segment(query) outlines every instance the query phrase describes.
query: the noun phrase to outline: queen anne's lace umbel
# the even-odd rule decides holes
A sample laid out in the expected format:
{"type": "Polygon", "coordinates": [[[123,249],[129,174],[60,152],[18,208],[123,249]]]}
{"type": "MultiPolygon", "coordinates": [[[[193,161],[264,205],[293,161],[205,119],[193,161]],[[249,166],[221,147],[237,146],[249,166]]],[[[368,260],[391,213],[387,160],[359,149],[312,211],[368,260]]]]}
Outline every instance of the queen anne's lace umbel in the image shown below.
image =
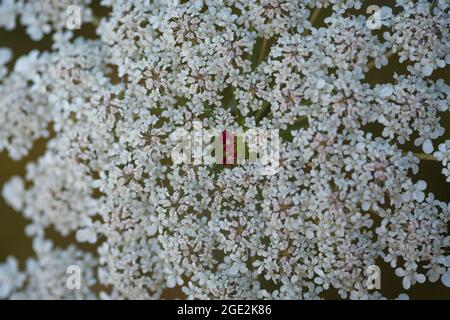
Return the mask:
{"type": "Polygon", "coordinates": [[[0,148],[16,161],[26,156],[38,138],[48,138],[45,155],[27,166],[26,177],[14,177],[3,187],[3,196],[12,207],[31,221],[25,232],[32,238],[36,257],[30,259],[22,271],[13,257],[0,266],[0,298],[118,298],[141,299],[164,297],[166,289],[178,287],[187,298],[319,298],[324,291],[334,287],[343,298],[382,298],[382,291],[370,291],[366,284],[366,268],[384,259],[402,279],[404,289],[427,280],[449,282],[448,227],[450,206],[427,191],[427,182],[416,179],[420,158],[431,158],[441,162],[450,183],[450,141],[433,147],[433,141],[445,134],[439,120],[442,113],[449,111],[450,89],[442,80],[434,81],[428,76],[450,63],[448,1],[396,1],[398,11],[385,26],[383,38],[367,27],[367,17],[348,11],[361,8],[361,1],[236,0],[174,1],[102,0],[102,4],[111,8],[108,17],[94,20],[88,1],[6,0],[0,6],[0,27],[14,30],[17,16],[32,39],[38,40],[52,33],[54,45],[50,52],[33,51],[19,59],[10,73],[4,66],[11,58],[11,51],[0,47],[0,148]],[[173,165],[170,156],[173,145],[168,136],[179,127],[191,129],[194,119],[208,128],[269,129],[280,130],[282,141],[278,174],[262,175],[259,165],[218,166],[173,165]],[[65,6],[73,3],[80,5],[86,21],[98,21],[98,39],[75,38],[64,29],[65,6]],[[394,76],[391,82],[374,86],[364,80],[371,67],[385,68],[392,55],[409,64],[407,73],[394,76]],[[46,237],[49,229],[96,249],[85,252],[80,247],[58,248],[46,237]],[[66,268],[74,264],[83,270],[82,290],[70,290],[66,285],[66,268]],[[312,25],[312,12],[320,8],[332,8],[321,29],[312,25]],[[399,148],[410,141],[423,148],[422,157],[399,148]],[[382,126],[380,134],[368,133],[368,125],[382,126]]]}

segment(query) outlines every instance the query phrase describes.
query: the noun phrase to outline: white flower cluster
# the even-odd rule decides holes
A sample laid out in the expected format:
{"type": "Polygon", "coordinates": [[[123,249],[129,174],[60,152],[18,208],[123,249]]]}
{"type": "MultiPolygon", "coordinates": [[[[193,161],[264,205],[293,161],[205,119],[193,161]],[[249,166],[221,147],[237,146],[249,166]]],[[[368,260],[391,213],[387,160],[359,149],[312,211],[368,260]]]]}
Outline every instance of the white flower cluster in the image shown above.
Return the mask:
{"type": "Polygon", "coordinates": [[[391,45],[393,51],[399,53],[400,63],[407,60],[415,63],[407,68],[413,73],[421,74],[425,76],[430,76],[436,68],[443,68],[450,63],[450,54],[449,49],[450,43],[448,23],[449,23],[448,8],[448,1],[434,1],[434,3],[438,2],[438,6],[433,6],[433,2],[421,1],[416,5],[411,1],[400,0],[404,10],[392,20],[393,29],[391,33],[385,32],[384,37],[391,45]]]}
{"type": "Polygon", "coordinates": [[[443,167],[442,172],[447,178],[447,182],[450,182],[450,140],[447,140],[446,142],[439,145],[438,150],[434,154],[437,160],[442,162],[443,167]]]}
{"type": "MultiPolygon", "coordinates": [[[[397,144],[412,141],[429,155],[433,152],[433,141],[444,134],[439,115],[449,111],[450,89],[443,81],[427,80],[432,70],[447,65],[450,50],[448,4],[440,0],[432,11],[427,1],[396,1],[401,8],[384,43],[366,25],[367,17],[347,14],[346,9],[360,9],[361,1],[231,0],[197,0],[175,5],[170,1],[102,0],[103,5],[112,7],[109,16],[101,19],[97,31],[99,39],[74,38],[62,30],[56,16],[64,11],[64,5],[44,6],[47,1],[18,2],[6,1],[0,7],[0,17],[8,12],[21,12],[23,22],[35,39],[54,31],[52,52],[32,52],[18,60],[13,70],[0,80],[0,150],[7,150],[11,158],[19,160],[28,154],[36,138],[48,138],[46,153],[28,166],[25,178],[15,177],[3,187],[3,195],[10,205],[31,221],[25,232],[33,239],[36,253],[22,273],[13,257],[0,267],[0,298],[61,298],[144,299],[164,297],[167,289],[177,287],[188,298],[315,299],[332,287],[344,298],[382,299],[382,291],[368,290],[366,268],[383,260],[395,269],[405,289],[429,279],[450,285],[449,235],[450,206],[426,191],[427,182],[416,179],[420,160],[414,153],[402,151],[397,144]],[[194,121],[201,121],[204,128],[280,129],[282,139],[279,172],[272,176],[262,175],[259,165],[173,165],[169,135],[180,127],[191,129],[194,121]],[[399,53],[400,58],[416,66],[403,75],[395,75],[392,82],[371,86],[365,79],[372,63],[379,69],[388,64],[389,50],[399,53]],[[73,246],[66,249],[56,248],[46,237],[50,229],[95,249],[86,252],[73,246]],[[83,269],[82,290],[70,290],[65,286],[67,266],[78,265],[83,269]],[[313,8],[331,5],[333,13],[324,20],[326,27],[317,28],[309,21],[313,8]],[[383,126],[380,136],[368,132],[370,123],[383,126]]],[[[443,173],[449,176],[449,141],[433,154],[446,168],[443,173]]],[[[0,49],[0,75],[3,64],[11,58],[7,50],[0,49]]],[[[12,21],[1,20],[6,28],[14,28],[12,21]]]]}
{"type": "Polygon", "coordinates": [[[53,31],[61,31],[65,28],[67,17],[67,8],[72,5],[76,5],[82,10],[80,11],[83,22],[92,22],[92,10],[88,7],[92,0],[6,0],[0,1],[0,26],[8,30],[13,30],[16,26],[16,20],[18,16],[20,24],[26,27],[27,34],[34,40],[39,40],[53,31]]]}
{"type": "Polygon", "coordinates": [[[11,60],[12,56],[12,51],[8,48],[0,48],[0,77],[4,77],[8,72],[6,67],[4,66],[11,60]]]}
{"type": "Polygon", "coordinates": [[[4,270],[0,270],[0,298],[21,299],[94,299],[95,295],[89,288],[97,283],[94,277],[94,268],[96,261],[91,254],[78,250],[73,245],[63,250],[54,248],[51,241],[36,238],[33,243],[33,248],[36,254],[36,258],[27,260],[26,267],[23,272],[18,272],[17,261],[13,258],[9,258],[6,264],[0,268],[7,268],[4,270]],[[79,266],[82,271],[80,280],[84,285],[78,290],[73,290],[67,285],[69,276],[67,272],[69,265],[79,266]]]}

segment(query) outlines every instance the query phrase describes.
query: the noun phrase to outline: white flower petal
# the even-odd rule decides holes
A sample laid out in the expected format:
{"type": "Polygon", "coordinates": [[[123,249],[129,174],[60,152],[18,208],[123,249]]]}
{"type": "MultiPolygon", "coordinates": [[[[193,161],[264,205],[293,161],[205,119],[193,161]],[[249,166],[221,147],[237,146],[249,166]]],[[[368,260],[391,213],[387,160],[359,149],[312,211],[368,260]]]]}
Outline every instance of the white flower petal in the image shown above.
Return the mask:
{"type": "Polygon", "coordinates": [[[11,49],[7,48],[0,48],[0,66],[2,66],[9,62],[12,58],[12,53],[11,49]]]}
{"type": "Polygon", "coordinates": [[[424,153],[429,154],[433,153],[434,148],[433,145],[432,141],[430,139],[426,139],[423,143],[422,146],[422,150],[423,148],[424,153]]]}
{"type": "Polygon", "coordinates": [[[229,275],[232,275],[233,276],[238,274],[239,270],[239,265],[236,261],[236,264],[235,262],[229,270],[229,275]]]}
{"type": "Polygon", "coordinates": [[[443,284],[447,287],[450,287],[450,270],[448,271],[442,275],[441,280],[443,284]]]}
{"type": "Polygon", "coordinates": [[[390,85],[385,85],[378,88],[378,93],[381,98],[385,98],[391,96],[394,92],[394,88],[390,85]]]}
{"type": "Polygon", "coordinates": [[[402,283],[404,289],[406,290],[410,289],[411,285],[409,276],[407,276],[403,278],[402,283]]]}
{"type": "Polygon", "coordinates": [[[423,75],[424,74],[426,76],[431,76],[431,75],[433,72],[433,66],[431,65],[427,65],[422,68],[423,75]]]}
{"type": "Polygon", "coordinates": [[[418,283],[424,283],[426,279],[426,277],[422,274],[417,274],[416,273],[415,278],[418,283]]]}
{"type": "Polygon", "coordinates": [[[427,187],[427,183],[425,181],[421,180],[419,180],[416,184],[417,189],[420,190],[425,190],[427,187]]]}

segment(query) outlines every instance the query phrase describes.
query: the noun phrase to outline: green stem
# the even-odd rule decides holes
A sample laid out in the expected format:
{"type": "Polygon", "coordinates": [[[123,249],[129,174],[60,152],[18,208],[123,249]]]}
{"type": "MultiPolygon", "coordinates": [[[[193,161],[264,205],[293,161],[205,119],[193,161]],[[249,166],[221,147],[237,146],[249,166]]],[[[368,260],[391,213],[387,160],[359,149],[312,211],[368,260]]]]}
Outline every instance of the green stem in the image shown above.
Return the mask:
{"type": "Polygon", "coordinates": [[[437,2],[437,0],[434,0],[430,8],[430,13],[433,14],[433,12],[436,6],[437,2]]]}
{"type": "Polygon", "coordinates": [[[433,156],[434,155],[429,155],[424,153],[415,153],[413,154],[421,160],[434,161],[440,161],[433,156]]]}
{"type": "Polygon", "coordinates": [[[261,109],[258,110],[255,116],[256,122],[258,122],[269,112],[270,108],[270,103],[266,101],[264,101],[262,106],[261,109]]]}
{"type": "Polygon", "coordinates": [[[99,25],[100,24],[100,20],[101,18],[94,15],[91,23],[93,26],[97,28],[99,25]]]}
{"type": "Polygon", "coordinates": [[[311,26],[312,25],[313,25],[317,19],[320,14],[321,8],[315,8],[313,12],[310,17],[311,26]]]}
{"type": "Polygon", "coordinates": [[[245,120],[237,106],[238,101],[234,98],[234,94],[231,98],[231,99],[227,105],[227,109],[229,108],[234,116],[235,116],[236,120],[241,127],[244,127],[245,121],[245,120]]]}
{"type": "Polygon", "coordinates": [[[264,38],[262,42],[258,59],[258,65],[262,62],[265,56],[265,55],[267,48],[269,40],[265,38],[264,38]]]}
{"type": "MultiPolygon", "coordinates": [[[[258,65],[264,60],[269,42],[269,39],[264,38],[262,41],[257,61],[257,65],[258,65]]],[[[256,122],[259,122],[270,110],[270,106],[269,102],[265,101],[264,101],[262,106],[260,110],[258,110],[255,116],[256,122]]]]}

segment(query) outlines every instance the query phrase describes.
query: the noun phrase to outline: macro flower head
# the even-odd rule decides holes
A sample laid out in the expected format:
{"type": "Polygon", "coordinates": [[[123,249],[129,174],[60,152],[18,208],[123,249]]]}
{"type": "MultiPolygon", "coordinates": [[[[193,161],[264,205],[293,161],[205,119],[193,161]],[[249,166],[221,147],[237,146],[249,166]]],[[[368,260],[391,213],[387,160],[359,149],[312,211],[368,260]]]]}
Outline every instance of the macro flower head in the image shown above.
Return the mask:
{"type": "MultiPolygon", "coordinates": [[[[440,166],[442,180],[450,181],[450,148],[448,130],[450,91],[447,79],[435,78],[448,72],[450,62],[449,1],[393,1],[384,9],[380,30],[368,27],[369,16],[362,1],[348,0],[211,0],[179,1],[101,0],[105,12],[98,15],[91,1],[8,0],[0,3],[0,27],[12,31],[18,22],[32,40],[51,39],[49,50],[32,50],[18,58],[0,42],[0,150],[14,161],[26,160],[25,174],[13,176],[2,188],[2,196],[10,207],[27,219],[26,236],[32,239],[34,254],[23,266],[12,256],[0,264],[0,298],[63,299],[159,299],[174,291],[187,299],[320,299],[333,290],[342,298],[381,299],[389,296],[381,289],[371,289],[367,284],[367,268],[382,263],[394,273],[407,291],[427,281],[449,285],[449,197],[442,199],[429,190],[435,182],[422,170],[427,163],[440,166]],[[275,157],[277,170],[265,175],[264,163],[241,162],[229,132],[253,131],[279,133],[279,143],[275,157]],[[173,161],[174,132],[188,132],[191,147],[196,148],[196,125],[220,134],[206,136],[223,144],[225,164],[173,161]],[[79,6],[84,27],[96,29],[90,37],[66,27],[68,5],[79,6]],[[82,269],[81,290],[72,290],[66,286],[67,267],[76,265],[82,269]],[[31,161],[29,157],[38,141],[45,141],[44,153],[31,161]],[[57,237],[70,241],[69,246],[60,246],[57,237]]],[[[408,298],[403,291],[388,298],[408,298]]],[[[248,145],[243,157],[251,154],[248,145]]]]}

